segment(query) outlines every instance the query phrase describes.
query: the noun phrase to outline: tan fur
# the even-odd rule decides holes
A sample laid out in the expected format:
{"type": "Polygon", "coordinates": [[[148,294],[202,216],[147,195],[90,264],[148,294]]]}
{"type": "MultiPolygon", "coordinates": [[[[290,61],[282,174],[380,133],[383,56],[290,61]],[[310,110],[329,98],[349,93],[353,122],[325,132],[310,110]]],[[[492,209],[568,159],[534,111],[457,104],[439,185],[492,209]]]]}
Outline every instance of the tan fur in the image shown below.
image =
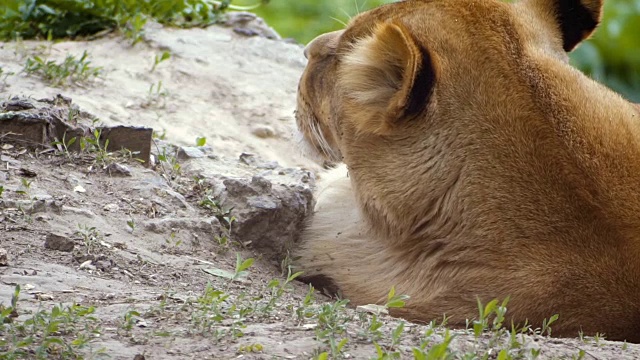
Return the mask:
{"type": "Polygon", "coordinates": [[[307,47],[308,64],[299,86],[298,125],[306,141],[330,160],[343,160],[350,174],[335,169],[319,193],[316,211],[303,237],[299,264],[308,276],[327,276],[354,304],[381,303],[392,286],[412,299],[395,315],[426,322],[447,315],[451,324],[462,326],[477,314],[476,297],[483,301],[510,296],[509,313],[515,322],[538,324],[557,312],[561,317],[552,334],[560,336],[605,333],[610,339],[640,342],[640,120],[638,108],[568,65],[566,52],[591,33],[600,18],[601,1],[525,0],[511,5],[493,0],[408,0],[376,8],[353,19],[346,30],[325,35],[307,47]]]}

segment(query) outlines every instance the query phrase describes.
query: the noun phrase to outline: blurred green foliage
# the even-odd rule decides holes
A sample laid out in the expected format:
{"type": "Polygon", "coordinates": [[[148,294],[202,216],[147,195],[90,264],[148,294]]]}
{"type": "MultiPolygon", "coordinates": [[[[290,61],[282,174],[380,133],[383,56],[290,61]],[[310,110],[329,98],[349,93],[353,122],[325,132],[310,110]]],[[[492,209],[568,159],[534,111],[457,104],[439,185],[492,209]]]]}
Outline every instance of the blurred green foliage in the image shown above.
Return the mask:
{"type": "Polygon", "coordinates": [[[231,4],[233,0],[70,0],[0,0],[0,41],[19,38],[56,38],[84,36],[94,34],[103,30],[135,28],[140,31],[147,19],[152,19],[163,24],[182,27],[199,26],[206,26],[216,22],[223,11],[228,9],[247,10],[263,3],[268,3],[268,0],[253,0],[249,6],[241,7],[231,4]]]}
{"type": "Polygon", "coordinates": [[[572,63],[595,79],[603,83],[633,101],[640,102],[640,0],[609,0],[605,5],[603,21],[593,37],[584,43],[571,54],[572,63]]]}
{"type": "MultiPolygon", "coordinates": [[[[571,54],[572,63],[589,75],[633,101],[640,102],[640,0],[606,0],[603,22],[593,38],[585,42],[571,54]]],[[[379,0],[272,0],[268,6],[259,8],[255,12],[261,16],[284,37],[291,37],[302,43],[306,43],[320,33],[342,28],[349,18],[357,13],[391,1],[379,0]]],[[[251,2],[249,0],[237,0],[239,4],[251,2]]]]}
{"type": "MultiPolygon", "coordinates": [[[[393,2],[393,0],[271,0],[268,6],[259,8],[253,11],[263,18],[283,36],[293,38],[299,42],[305,44],[319,34],[343,28],[352,16],[385,3],[393,2]]],[[[237,4],[249,4],[252,0],[237,0],[237,4]]]]}

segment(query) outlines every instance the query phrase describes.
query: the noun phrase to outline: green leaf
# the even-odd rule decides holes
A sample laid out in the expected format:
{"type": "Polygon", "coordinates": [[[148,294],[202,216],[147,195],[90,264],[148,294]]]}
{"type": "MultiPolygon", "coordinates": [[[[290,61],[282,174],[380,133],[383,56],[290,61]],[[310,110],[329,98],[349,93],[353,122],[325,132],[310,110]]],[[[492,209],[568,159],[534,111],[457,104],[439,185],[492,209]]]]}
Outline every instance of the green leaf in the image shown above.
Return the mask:
{"type": "Polygon", "coordinates": [[[390,301],[395,295],[395,286],[392,286],[388,294],[388,300],[390,301]]]}
{"type": "Polygon", "coordinates": [[[497,360],[507,360],[509,357],[508,353],[506,349],[502,349],[498,354],[497,360]]]}
{"type": "Polygon", "coordinates": [[[405,306],[406,302],[410,297],[407,295],[400,295],[396,296],[396,291],[394,286],[393,285],[388,294],[388,300],[386,304],[384,305],[388,308],[401,308],[405,306]]]}
{"type": "Polygon", "coordinates": [[[387,303],[386,306],[389,308],[402,308],[405,306],[405,302],[401,300],[397,299],[396,299],[387,303]]]}
{"type": "Polygon", "coordinates": [[[234,279],[234,274],[224,270],[215,268],[211,268],[213,269],[203,269],[203,271],[211,275],[231,280],[234,279]]]}
{"type": "Polygon", "coordinates": [[[199,147],[205,146],[207,141],[206,137],[197,137],[196,141],[196,145],[199,147]]]}
{"type": "Polygon", "coordinates": [[[374,344],[378,358],[382,358],[384,354],[384,352],[381,347],[378,343],[374,342],[374,344]]]}
{"type": "Polygon", "coordinates": [[[61,339],[57,337],[48,337],[47,339],[46,337],[45,343],[52,343],[60,345],[63,345],[64,343],[65,342],[61,339]]]}
{"type": "Polygon", "coordinates": [[[11,306],[14,310],[17,306],[17,304],[19,297],[19,296],[21,289],[20,285],[16,285],[14,289],[14,294],[13,292],[11,302],[11,306]]]}
{"type": "Polygon", "coordinates": [[[413,348],[412,351],[413,351],[414,359],[415,360],[426,360],[426,356],[422,350],[417,348],[413,348]]]}
{"type": "Polygon", "coordinates": [[[336,348],[339,353],[346,344],[348,340],[348,338],[343,338],[338,344],[336,348]]]}
{"type": "Polygon", "coordinates": [[[398,326],[392,331],[392,338],[395,339],[399,339],[402,334],[404,330],[404,322],[400,322],[398,326]]]}
{"type": "MultiPolygon", "coordinates": [[[[249,258],[242,262],[237,269],[237,272],[241,272],[251,267],[254,261],[254,259],[253,258],[249,258]]],[[[239,255],[238,256],[238,260],[240,260],[241,259],[239,255]]]]}
{"type": "Polygon", "coordinates": [[[286,281],[288,283],[292,281],[304,273],[303,271],[299,271],[289,276],[286,281]]]}
{"type": "Polygon", "coordinates": [[[24,348],[34,343],[34,339],[33,337],[29,337],[20,341],[15,345],[17,349],[18,348],[24,348]]]}
{"type": "Polygon", "coordinates": [[[140,316],[140,313],[134,310],[129,311],[126,315],[125,313],[125,319],[128,315],[128,317],[136,316],[140,316]]]}
{"type": "Polygon", "coordinates": [[[495,299],[486,304],[486,305],[484,309],[484,318],[488,317],[491,313],[493,313],[498,303],[498,301],[499,300],[495,299]]]}

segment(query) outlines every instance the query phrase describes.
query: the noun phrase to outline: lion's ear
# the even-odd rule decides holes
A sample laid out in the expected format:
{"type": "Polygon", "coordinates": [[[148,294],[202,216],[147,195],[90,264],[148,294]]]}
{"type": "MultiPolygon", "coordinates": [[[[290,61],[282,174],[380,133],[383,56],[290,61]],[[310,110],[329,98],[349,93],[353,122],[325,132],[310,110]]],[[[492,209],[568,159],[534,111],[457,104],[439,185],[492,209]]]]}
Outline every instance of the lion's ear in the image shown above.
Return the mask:
{"type": "Polygon", "coordinates": [[[542,13],[549,13],[549,9],[555,16],[554,21],[558,24],[562,37],[564,50],[568,52],[572,50],[581,42],[590,36],[600,22],[602,13],[603,0],[531,0],[532,4],[542,13]]]}
{"type": "Polygon", "coordinates": [[[382,135],[387,133],[400,120],[416,115],[423,109],[434,86],[435,77],[429,53],[418,45],[408,31],[401,25],[385,23],[378,26],[371,36],[356,41],[341,60],[338,80],[341,88],[352,104],[351,111],[356,111],[351,116],[358,130],[382,135]]]}

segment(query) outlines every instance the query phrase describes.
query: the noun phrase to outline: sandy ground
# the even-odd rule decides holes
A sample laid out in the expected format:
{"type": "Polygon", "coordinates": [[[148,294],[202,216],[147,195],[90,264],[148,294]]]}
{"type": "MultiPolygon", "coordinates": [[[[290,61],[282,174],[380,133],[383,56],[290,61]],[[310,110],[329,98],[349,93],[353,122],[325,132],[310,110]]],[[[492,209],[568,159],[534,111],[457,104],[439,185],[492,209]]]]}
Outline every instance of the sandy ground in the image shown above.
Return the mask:
{"type": "MultiPolygon", "coordinates": [[[[314,185],[300,174],[309,169],[309,177],[320,176],[320,166],[303,157],[292,139],[296,85],[305,62],[300,45],[262,38],[241,36],[226,28],[179,30],[152,26],[147,29],[144,42],[132,47],[129,41],[113,34],[88,42],[60,42],[53,45],[39,42],[4,43],[0,45],[0,65],[5,73],[13,72],[0,87],[2,101],[16,94],[40,99],[61,93],[108,125],[144,125],[166,134],[166,141],[180,146],[194,146],[197,137],[207,137],[206,157],[180,160],[181,172],[167,175],[167,168],[147,168],[133,161],[113,160],[130,167],[130,176],[110,176],[85,157],[68,158],[59,153],[36,152],[0,142],[0,184],[5,188],[0,204],[0,247],[8,252],[8,266],[0,267],[0,301],[7,307],[17,284],[21,287],[16,324],[61,304],[63,308],[75,304],[94,309],[95,322],[79,315],[68,321],[64,331],[55,331],[49,336],[62,338],[68,344],[85,336],[89,347],[73,350],[87,358],[101,358],[101,352],[117,359],[187,359],[297,359],[320,358],[325,350],[331,358],[419,358],[412,348],[429,347],[444,342],[444,329],[431,333],[429,327],[407,324],[396,341],[392,334],[401,321],[381,315],[381,329],[372,331],[372,315],[344,308],[317,294],[306,301],[307,285],[294,281],[284,285],[283,264],[259,250],[222,226],[219,209],[203,206],[202,200],[229,178],[236,178],[259,187],[263,178],[287,191],[297,185],[294,194],[310,192],[314,185]],[[21,72],[27,57],[42,53],[50,59],[61,60],[68,54],[80,55],[86,49],[91,55],[92,65],[104,67],[100,78],[90,83],[54,89],[40,79],[21,72]],[[227,278],[236,271],[237,255],[256,260],[235,282],[227,278]],[[56,250],[44,243],[55,234],[74,245],[71,251],[56,250]],[[151,72],[155,56],[169,50],[171,57],[151,72]],[[254,153],[262,160],[249,164],[240,160],[240,153],[254,153]],[[342,338],[348,341],[340,351],[335,348],[342,338]],[[162,82],[161,90],[149,92],[149,88],[162,82]],[[220,240],[229,234],[231,245],[220,240]]],[[[520,347],[508,346],[505,336],[492,345],[493,335],[475,336],[460,330],[449,347],[455,353],[449,358],[462,358],[468,354],[494,359],[503,348],[514,358],[536,358],[640,359],[640,346],[595,339],[554,339],[538,336],[519,336],[520,347]]],[[[51,344],[48,358],[74,358],[51,344]]],[[[28,335],[6,332],[0,337],[12,344],[28,335]]],[[[271,209],[262,197],[255,206],[266,211],[271,209]]],[[[32,352],[22,358],[36,358],[32,352]]]]}
{"type": "Polygon", "coordinates": [[[205,136],[218,154],[234,157],[241,152],[259,153],[264,158],[277,161],[285,166],[312,166],[289,139],[294,130],[293,113],[298,79],[306,62],[302,54],[302,46],[260,37],[243,37],[231,31],[217,28],[182,30],[149,25],[146,29],[146,42],[132,47],[129,40],[109,36],[89,42],[59,42],[47,49],[47,44],[27,41],[19,43],[5,43],[1,45],[0,62],[5,72],[14,72],[19,75],[7,78],[8,88],[0,89],[1,94],[33,96],[37,98],[50,97],[60,92],[71,98],[85,110],[97,115],[106,125],[131,124],[150,126],[159,132],[166,131],[166,139],[180,145],[194,145],[197,137],[205,136]],[[27,77],[20,73],[27,57],[34,53],[34,48],[48,55],[48,59],[61,60],[68,54],[79,56],[86,50],[90,53],[92,65],[104,68],[101,76],[92,86],[55,89],[46,86],[35,77],[27,77]],[[151,72],[155,56],[159,56],[165,51],[170,52],[172,58],[161,63],[151,72]],[[161,82],[160,96],[150,96],[150,87],[154,86],[153,93],[157,93],[157,85],[161,82]]]}

